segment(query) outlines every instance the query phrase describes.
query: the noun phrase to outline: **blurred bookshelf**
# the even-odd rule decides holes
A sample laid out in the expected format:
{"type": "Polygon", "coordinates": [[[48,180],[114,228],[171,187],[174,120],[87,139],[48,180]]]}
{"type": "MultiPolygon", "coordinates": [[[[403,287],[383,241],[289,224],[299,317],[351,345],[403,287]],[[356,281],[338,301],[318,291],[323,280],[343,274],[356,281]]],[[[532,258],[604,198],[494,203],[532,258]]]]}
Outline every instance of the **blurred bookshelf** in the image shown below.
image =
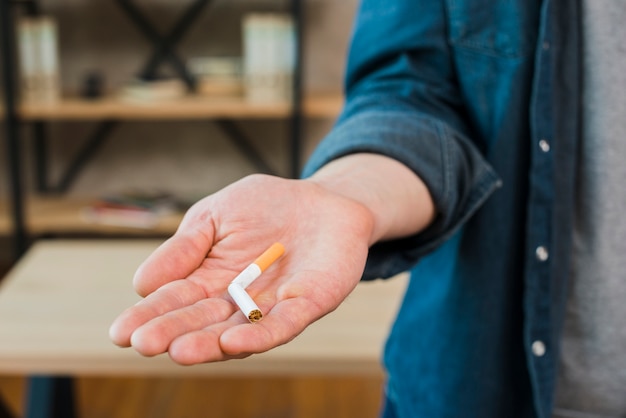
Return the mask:
{"type": "MultiPolygon", "coordinates": [[[[0,121],[16,128],[7,130],[7,143],[19,149],[18,127],[22,124],[29,124],[36,128],[28,131],[36,145],[34,155],[46,155],[36,147],[46,146],[47,140],[43,128],[44,124],[77,121],[87,121],[99,123],[94,135],[84,141],[87,146],[108,135],[112,123],[134,121],[212,120],[220,124],[222,131],[240,145],[246,139],[232,122],[247,120],[283,120],[290,123],[289,158],[293,177],[298,171],[301,126],[304,121],[314,119],[333,119],[339,115],[343,104],[342,92],[319,92],[303,91],[301,22],[304,0],[281,0],[288,5],[289,13],[249,13],[242,23],[244,45],[241,58],[201,57],[184,62],[177,54],[176,45],[199,13],[211,0],[196,0],[189,4],[176,25],[179,36],[156,32],[133,0],[120,0],[116,2],[154,47],[152,63],[120,89],[94,94],[67,96],[60,83],[57,49],[62,47],[55,18],[42,13],[38,0],[24,2],[9,2],[15,7],[24,9],[22,14],[14,13],[4,3],[3,20],[9,23],[1,32],[9,39],[14,31],[13,48],[5,48],[4,66],[11,70],[5,80],[6,102],[0,102],[0,121]],[[155,79],[157,64],[168,62],[176,69],[179,94],[154,100],[128,97],[129,88],[138,84],[150,85],[147,92],[161,80],[155,79]],[[266,40],[269,32],[275,45],[259,43],[262,38],[266,40]],[[271,74],[268,79],[268,62],[277,62],[278,66],[269,64],[271,74]],[[284,56],[284,51],[293,47],[293,54],[284,56]]],[[[81,235],[167,236],[175,232],[183,213],[170,213],[159,216],[158,221],[148,227],[138,227],[100,224],[85,220],[84,209],[99,196],[72,197],[63,194],[64,187],[43,191],[40,186],[24,192],[14,185],[22,183],[20,176],[22,156],[10,158],[12,177],[13,190],[9,197],[0,196],[0,237],[15,234],[16,242],[23,241],[22,237],[81,235]],[[16,207],[21,208],[18,217],[15,212],[16,207]],[[21,216],[23,225],[15,220],[21,216]]],[[[258,167],[268,167],[256,151],[245,144],[237,147],[258,167]]],[[[45,169],[36,169],[35,178],[45,177],[45,169]]]]}
{"type": "MultiPolygon", "coordinates": [[[[167,120],[224,118],[253,119],[284,118],[289,117],[292,104],[287,101],[280,101],[264,103],[249,102],[240,97],[227,97],[215,98],[196,95],[191,95],[181,98],[145,103],[137,103],[111,96],[96,100],[88,100],[72,97],[64,97],[53,103],[31,102],[24,102],[18,105],[16,111],[19,118],[24,121],[98,120],[103,119],[130,120],[167,120]]],[[[302,115],[307,118],[334,118],[340,113],[343,101],[341,93],[314,93],[305,95],[302,104],[302,115]]],[[[4,118],[4,106],[0,103],[0,120],[4,118]]]]}

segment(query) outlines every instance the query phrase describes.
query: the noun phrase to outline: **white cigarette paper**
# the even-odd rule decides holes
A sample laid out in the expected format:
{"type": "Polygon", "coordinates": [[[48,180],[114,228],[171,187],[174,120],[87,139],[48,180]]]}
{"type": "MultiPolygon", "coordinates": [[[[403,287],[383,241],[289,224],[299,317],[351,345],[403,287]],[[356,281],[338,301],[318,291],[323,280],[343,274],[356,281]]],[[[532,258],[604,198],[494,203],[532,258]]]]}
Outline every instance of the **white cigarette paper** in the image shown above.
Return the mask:
{"type": "Polygon", "coordinates": [[[247,267],[240,273],[236,277],[231,283],[240,285],[244,289],[248,287],[255,279],[259,277],[262,272],[259,266],[253,263],[247,267]]]}
{"type": "Polygon", "coordinates": [[[228,292],[240,309],[246,316],[250,322],[256,322],[262,319],[262,313],[254,301],[241,285],[235,283],[231,283],[228,287],[228,292]]]}
{"type": "Polygon", "coordinates": [[[245,268],[242,272],[238,274],[228,287],[228,292],[234,301],[250,322],[257,322],[262,319],[263,314],[249,294],[245,290],[254,280],[284,253],[284,247],[279,243],[275,243],[269,248],[251,264],[245,268]]]}

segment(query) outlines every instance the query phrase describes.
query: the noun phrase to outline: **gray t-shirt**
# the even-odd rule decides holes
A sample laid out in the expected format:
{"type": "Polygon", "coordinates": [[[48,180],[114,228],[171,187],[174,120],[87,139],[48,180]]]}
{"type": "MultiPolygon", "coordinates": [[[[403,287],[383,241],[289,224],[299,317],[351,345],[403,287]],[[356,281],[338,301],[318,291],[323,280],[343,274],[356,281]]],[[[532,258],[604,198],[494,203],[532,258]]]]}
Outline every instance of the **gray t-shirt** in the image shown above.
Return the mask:
{"type": "Polygon", "coordinates": [[[555,418],[626,418],[626,0],[582,0],[583,60],[583,132],[579,158],[577,208],[574,233],[572,271],[555,402],[555,418]]]}

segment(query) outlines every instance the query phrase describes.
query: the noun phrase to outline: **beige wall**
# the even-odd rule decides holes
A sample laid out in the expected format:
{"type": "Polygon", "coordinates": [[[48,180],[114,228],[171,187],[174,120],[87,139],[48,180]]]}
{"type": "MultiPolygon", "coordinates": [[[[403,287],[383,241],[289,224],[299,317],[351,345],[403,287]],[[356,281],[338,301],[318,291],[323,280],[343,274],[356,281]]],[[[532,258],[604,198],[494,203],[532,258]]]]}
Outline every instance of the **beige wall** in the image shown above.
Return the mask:
{"type": "MultiPolygon", "coordinates": [[[[177,122],[131,122],[120,125],[71,190],[71,194],[89,194],[138,188],[167,190],[190,196],[200,196],[214,191],[233,181],[254,171],[253,167],[244,159],[210,122],[177,122]]],[[[132,76],[151,51],[149,44],[130,22],[113,1],[47,0],[41,2],[45,11],[57,17],[60,25],[61,57],[63,87],[67,92],[77,91],[86,73],[96,70],[105,75],[108,88],[115,88],[132,76]]],[[[306,52],[305,62],[306,84],[308,90],[337,90],[341,88],[346,50],[357,0],[308,0],[306,5],[307,17],[305,38],[306,52]]],[[[231,54],[240,52],[240,18],[243,10],[269,10],[283,0],[215,0],[212,6],[196,23],[180,45],[180,54],[185,57],[210,54],[231,54]]],[[[287,174],[286,123],[279,121],[241,122],[242,129],[253,137],[255,144],[281,173],[287,174]]],[[[48,126],[52,141],[52,178],[58,177],[61,168],[81,143],[82,138],[94,128],[93,123],[59,123],[48,126]]],[[[138,4],[161,29],[167,29],[181,12],[180,2],[168,0],[137,0],[138,4]]],[[[308,121],[305,126],[305,155],[330,127],[332,121],[308,121]]],[[[5,146],[1,150],[2,166],[0,190],[6,192],[5,146]]],[[[25,134],[24,149],[29,154],[29,136],[25,134]]],[[[26,161],[27,174],[31,172],[26,161]]]]}

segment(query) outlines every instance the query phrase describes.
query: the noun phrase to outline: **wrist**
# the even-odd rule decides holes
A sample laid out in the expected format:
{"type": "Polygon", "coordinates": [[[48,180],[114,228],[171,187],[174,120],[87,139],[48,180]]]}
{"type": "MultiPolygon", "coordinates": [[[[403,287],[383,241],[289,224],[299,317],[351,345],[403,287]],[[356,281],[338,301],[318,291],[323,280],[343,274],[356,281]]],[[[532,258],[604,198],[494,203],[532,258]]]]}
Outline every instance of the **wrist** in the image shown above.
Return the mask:
{"type": "Polygon", "coordinates": [[[330,162],[319,170],[308,180],[329,191],[347,198],[360,205],[368,212],[372,222],[369,244],[371,245],[378,241],[405,237],[419,232],[428,226],[435,217],[435,208],[427,188],[418,176],[407,167],[398,161],[382,155],[361,153],[349,155],[330,162]]]}

